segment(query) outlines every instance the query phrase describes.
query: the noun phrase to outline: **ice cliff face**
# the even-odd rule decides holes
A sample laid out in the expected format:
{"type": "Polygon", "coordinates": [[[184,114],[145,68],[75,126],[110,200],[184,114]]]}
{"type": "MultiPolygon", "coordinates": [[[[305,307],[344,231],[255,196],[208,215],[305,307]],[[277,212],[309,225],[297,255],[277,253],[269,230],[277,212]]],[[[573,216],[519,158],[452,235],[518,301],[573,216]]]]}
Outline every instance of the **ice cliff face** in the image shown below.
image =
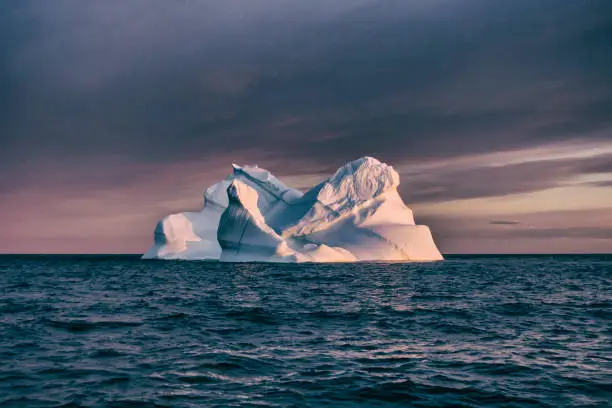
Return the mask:
{"type": "Polygon", "coordinates": [[[304,194],[286,186],[269,172],[256,166],[234,166],[234,173],[225,180],[210,187],[204,194],[204,207],[201,212],[190,212],[168,215],[156,225],[154,246],[142,257],[146,259],[208,259],[235,262],[263,261],[268,262],[344,262],[367,261],[430,261],[443,259],[434,242],[429,227],[415,224],[412,212],[403,202],[397,191],[400,175],[391,167],[369,156],[345,164],[331,177],[304,194]]]}

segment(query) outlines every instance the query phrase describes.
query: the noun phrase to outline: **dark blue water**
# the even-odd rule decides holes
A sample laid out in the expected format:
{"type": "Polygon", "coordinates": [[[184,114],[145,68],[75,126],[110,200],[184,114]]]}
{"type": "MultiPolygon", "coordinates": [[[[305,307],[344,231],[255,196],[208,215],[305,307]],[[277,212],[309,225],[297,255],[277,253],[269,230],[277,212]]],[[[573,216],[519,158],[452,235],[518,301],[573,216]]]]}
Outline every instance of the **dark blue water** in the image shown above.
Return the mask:
{"type": "Polygon", "coordinates": [[[612,406],[612,256],[515,257],[462,257],[431,264],[375,264],[289,265],[143,261],[129,257],[32,257],[4,256],[0,258],[0,407],[98,406],[103,407],[290,406],[375,407],[396,406],[513,407],[612,406]]]}

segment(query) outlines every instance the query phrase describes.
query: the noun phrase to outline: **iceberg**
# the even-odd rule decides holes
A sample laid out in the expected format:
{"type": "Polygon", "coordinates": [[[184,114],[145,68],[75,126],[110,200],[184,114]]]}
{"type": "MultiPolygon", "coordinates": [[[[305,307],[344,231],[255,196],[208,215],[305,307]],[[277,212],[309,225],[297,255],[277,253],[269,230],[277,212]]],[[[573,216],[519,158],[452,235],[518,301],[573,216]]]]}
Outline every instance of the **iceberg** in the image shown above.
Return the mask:
{"type": "Polygon", "coordinates": [[[371,157],[364,157],[345,164],[334,175],[305,193],[287,186],[268,171],[257,166],[233,166],[233,173],[224,180],[208,188],[204,194],[204,206],[200,212],[186,212],[168,215],[159,221],[155,229],[153,246],[143,255],[144,259],[216,260],[227,262],[347,262],[374,261],[383,262],[434,261],[444,259],[434,241],[429,227],[415,224],[412,210],[405,205],[397,190],[400,176],[392,167],[371,157]]]}

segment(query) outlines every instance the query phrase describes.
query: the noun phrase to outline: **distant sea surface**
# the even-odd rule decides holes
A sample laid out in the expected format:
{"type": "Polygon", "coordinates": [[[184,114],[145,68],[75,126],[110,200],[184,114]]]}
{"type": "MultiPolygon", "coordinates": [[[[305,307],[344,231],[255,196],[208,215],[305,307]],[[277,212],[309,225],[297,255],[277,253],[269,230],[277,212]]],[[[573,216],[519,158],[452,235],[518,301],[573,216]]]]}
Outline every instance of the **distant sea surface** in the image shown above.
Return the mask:
{"type": "Polygon", "coordinates": [[[390,264],[228,264],[213,262],[184,262],[142,261],[132,256],[0,256],[0,407],[388,407],[607,407],[612,406],[612,256],[459,256],[437,263],[390,264]]]}

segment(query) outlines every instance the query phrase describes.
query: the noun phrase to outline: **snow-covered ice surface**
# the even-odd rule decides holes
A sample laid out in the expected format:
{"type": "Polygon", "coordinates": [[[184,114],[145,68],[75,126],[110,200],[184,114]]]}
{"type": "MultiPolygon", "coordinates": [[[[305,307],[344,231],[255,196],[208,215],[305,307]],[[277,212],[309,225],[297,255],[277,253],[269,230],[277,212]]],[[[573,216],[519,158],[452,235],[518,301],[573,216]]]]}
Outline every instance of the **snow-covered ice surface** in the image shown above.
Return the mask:
{"type": "Polygon", "coordinates": [[[415,224],[412,210],[406,206],[397,191],[400,176],[392,167],[370,157],[364,157],[344,165],[331,177],[304,194],[285,185],[268,171],[256,166],[233,166],[234,172],[225,180],[210,187],[204,194],[204,206],[201,212],[185,212],[166,216],[156,225],[154,245],[142,256],[147,259],[218,260],[232,262],[345,262],[368,261],[431,261],[443,259],[427,226],[415,224]]]}

